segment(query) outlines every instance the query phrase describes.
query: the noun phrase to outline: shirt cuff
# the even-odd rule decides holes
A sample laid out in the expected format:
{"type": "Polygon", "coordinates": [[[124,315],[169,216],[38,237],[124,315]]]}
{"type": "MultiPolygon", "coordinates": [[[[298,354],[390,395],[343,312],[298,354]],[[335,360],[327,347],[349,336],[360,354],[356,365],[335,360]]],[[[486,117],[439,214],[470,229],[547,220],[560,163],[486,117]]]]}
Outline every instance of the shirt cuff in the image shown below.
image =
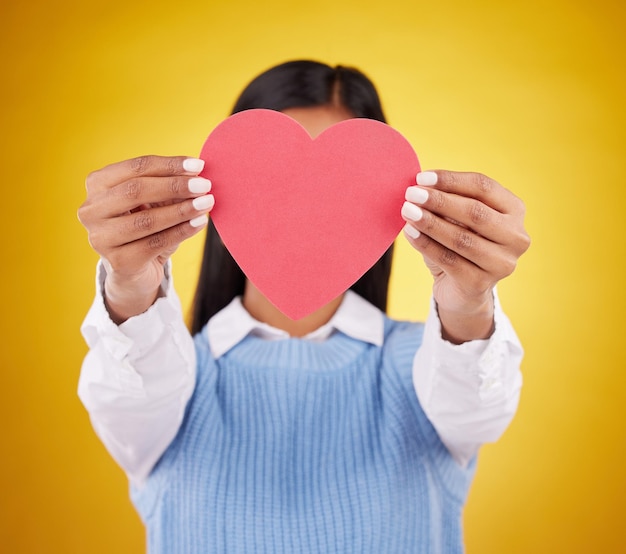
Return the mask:
{"type": "Polygon", "coordinates": [[[458,345],[445,340],[442,336],[442,328],[434,299],[431,296],[431,305],[430,312],[425,325],[424,336],[427,337],[432,349],[431,354],[435,367],[459,367],[470,368],[479,381],[478,391],[481,401],[485,403],[496,400],[502,394],[503,380],[502,370],[506,357],[510,356],[512,352],[520,357],[524,354],[522,347],[511,323],[502,308],[496,288],[494,292],[494,331],[488,339],[473,340],[458,345]]]}
{"type": "Polygon", "coordinates": [[[90,348],[94,348],[98,342],[124,370],[118,377],[121,385],[130,391],[140,392],[143,388],[143,380],[139,372],[134,369],[133,361],[142,357],[151,350],[163,335],[164,328],[179,316],[182,311],[179,300],[173,287],[170,262],[166,263],[162,286],[163,294],[143,313],[132,317],[118,326],[111,318],[104,302],[104,284],[106,276],[106,269],[100,260],[96,273],[96,295],[81,327],[81,332],[90,348]]]}

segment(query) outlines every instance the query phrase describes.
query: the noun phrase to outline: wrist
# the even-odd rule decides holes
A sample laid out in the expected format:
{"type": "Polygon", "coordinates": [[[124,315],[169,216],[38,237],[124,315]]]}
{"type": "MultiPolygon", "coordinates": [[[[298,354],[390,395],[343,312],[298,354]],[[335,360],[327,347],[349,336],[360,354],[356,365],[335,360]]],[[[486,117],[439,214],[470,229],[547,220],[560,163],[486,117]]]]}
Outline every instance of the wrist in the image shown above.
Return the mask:
{"type": "Polygon", "coordinates": [[[104,302],[111,319],[118,325],[130,318],[145,312],[163,293],[160,280],[138,276],[120,276],[114,273],[109,273],[105,278],[103,290],[104,302]]]}
{"type": "Polygon", "coordinates": [[[495,329],[494,322],[494,303],[493,292],[489,291],[488,295],[482,299],[476,299],[451,309],[436,302],[437,311],[441,325],[441,334],[443,339],[455,344],[461,344],[468,341],[488,339],[493,333],[495,329]]]}

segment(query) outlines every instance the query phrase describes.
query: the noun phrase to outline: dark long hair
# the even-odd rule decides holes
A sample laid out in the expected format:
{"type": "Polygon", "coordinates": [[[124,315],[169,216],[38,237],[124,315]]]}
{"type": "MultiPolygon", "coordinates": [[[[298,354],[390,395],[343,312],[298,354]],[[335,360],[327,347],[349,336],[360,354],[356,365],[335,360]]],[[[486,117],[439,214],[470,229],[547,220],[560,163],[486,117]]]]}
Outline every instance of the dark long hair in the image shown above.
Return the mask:
{"type": "MultiPolygon", "coordinates": [[[[330,103],[334,94],[339,94],[339,101],[357,117],[363,117],[385,122],[380,100],[373,84],[365,75],[356,69],[340,66],[332,67],[318,62],[303,60],[289,62],[273,67],[257,77],[244,89],[232,110],[233,114],[247,109],[262,108],[282,111],[289,108],[318,106],[330,103]]],[[[223,244],[211,220],[207,231],[201,270],[193,304],[192,334],[199,332],[208,320],[238,295],[243,295],[245,284],[245,276],[223,244]]],[[[386,312],[388,284],[391,268],[393,244],[370,269],[350,288],[382,310],[386,312]]]]}

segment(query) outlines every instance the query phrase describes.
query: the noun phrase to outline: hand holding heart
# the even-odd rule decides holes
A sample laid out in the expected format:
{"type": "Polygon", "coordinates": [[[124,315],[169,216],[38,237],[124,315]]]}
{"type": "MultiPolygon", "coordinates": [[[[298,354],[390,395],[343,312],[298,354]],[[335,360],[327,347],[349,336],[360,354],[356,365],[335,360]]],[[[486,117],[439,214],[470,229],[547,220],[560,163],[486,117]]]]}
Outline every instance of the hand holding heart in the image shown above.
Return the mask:
{"type": "Polygon", "coordinates": [[[481,174],[438,171],[421,173],[417,177],[417,186],[408,188],[402,214],[406,222],[405,235],[414,248],[422,254],[434,278],[434,294],[445,337],[457,343],[479,338],[486,338],[492,333],[493,317],[493,288],[498,281],[512,273],[519,257],[529,248],[530,240],[523,226],[525,208],[522,201],[495,181],[481,174]]]}
{"type": "Polygon", "coordinates": [[[208,222],[206,214],[214,205],[214,198],[209,192],[212,183],[198,176],[204,165],[198,158],[145,156],[110,165],[90,174],[86,179],[87,198],[78,211],[78,218],[88,231],[90,244],[101,257],[107,272],[105,284],[105,299],[112,319],[118,324],[148,309],[157,297],[164,274],[164,264],[182,241],[197,233],[208,222]]]}

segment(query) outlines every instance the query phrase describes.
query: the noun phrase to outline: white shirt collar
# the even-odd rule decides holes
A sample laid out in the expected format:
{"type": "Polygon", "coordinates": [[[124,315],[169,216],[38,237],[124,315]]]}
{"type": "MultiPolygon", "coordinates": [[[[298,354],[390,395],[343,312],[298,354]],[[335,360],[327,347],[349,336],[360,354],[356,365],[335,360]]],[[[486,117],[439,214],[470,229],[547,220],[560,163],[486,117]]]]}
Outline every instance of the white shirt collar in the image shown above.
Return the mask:
{"type": "MultiPolygon", "coordinates": [[[[305,340],[324,342],[334,331],[339,331],[353,338],[382,347],[384,335],[384,320],[383,313],[377,308],[357,294],[350,290],[347,291],[341,304],[329,322],[304,337],[305,340]]],[[[233,301],[209,320],[207,327],[208,340],[213,356],[218,358],[227,352],[249,335],[253,334],[268,340],[280,340],[289,338],[289,334],[285,331],[256,320],[249,314],[243,306],[240,297],[236,297],[233,301]]]]}

